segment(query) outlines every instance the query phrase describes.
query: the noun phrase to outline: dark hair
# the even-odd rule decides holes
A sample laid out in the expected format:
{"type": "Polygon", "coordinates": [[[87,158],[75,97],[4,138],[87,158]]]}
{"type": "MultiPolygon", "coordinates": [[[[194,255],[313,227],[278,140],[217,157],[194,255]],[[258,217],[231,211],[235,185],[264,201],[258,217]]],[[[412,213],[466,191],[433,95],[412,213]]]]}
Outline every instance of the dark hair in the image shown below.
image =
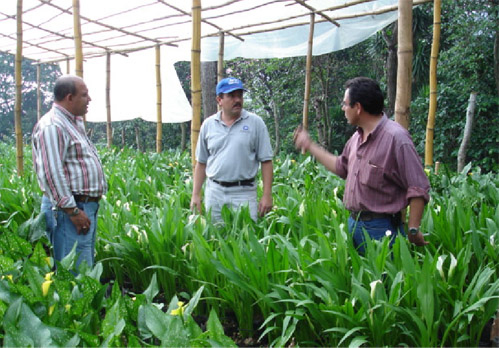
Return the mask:
{"type": "Polygon", "coordinates": [[[66,96],[70,94],[75,95],[77,91],[76,90],[75,78],[71,76],[60,76],[56,81],[54,89],[54,96],[55,100],[59,102],[63,100],[66,96]]]}
{"type": "Polygon", "coordinates": [[[369,78],[363,77],[357,77],[347,81],[344,88],[348,89],[348,94],[350,101],[350,106],[353,107],[357,102],[361,104],[364,109],[370,114],[374,115],[378,115],[383,112],[384,102],[383,94],[377,82],[369,78]]]}

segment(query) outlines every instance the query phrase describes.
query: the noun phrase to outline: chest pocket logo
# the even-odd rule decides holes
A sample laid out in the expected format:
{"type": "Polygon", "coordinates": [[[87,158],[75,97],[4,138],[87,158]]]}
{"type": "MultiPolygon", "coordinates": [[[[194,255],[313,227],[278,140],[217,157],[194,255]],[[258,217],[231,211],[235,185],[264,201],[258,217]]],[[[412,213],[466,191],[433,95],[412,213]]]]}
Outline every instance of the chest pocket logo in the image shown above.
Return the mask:
{"type": "Polygon", "coordinates": [[[247,125],[243,125],[241,131],[241,132],[248,133],[250,131],[250,127],[247,125]]]}

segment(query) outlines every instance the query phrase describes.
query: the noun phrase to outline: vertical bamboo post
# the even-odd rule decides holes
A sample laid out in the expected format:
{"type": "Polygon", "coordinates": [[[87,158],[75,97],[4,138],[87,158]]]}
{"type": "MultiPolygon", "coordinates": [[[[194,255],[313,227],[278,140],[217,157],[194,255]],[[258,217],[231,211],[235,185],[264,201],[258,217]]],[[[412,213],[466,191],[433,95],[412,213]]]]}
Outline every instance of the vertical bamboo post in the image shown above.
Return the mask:
{"type": "Polygon", "coordinates": [[[433,38],[431,51],[430,70],[430,79],[429,83],[430,89],[430,95],[428,116],[426,132],[425,149],[425,166],[433,166],[434,134],[435,119],[437,104],[437,67],[439,48],[441,24],[441,0],[434,0],[434,13],[433,34],[433,38]]]}
{"type": "Polygon", "coordinates": [[[217,70],[217,81],[220,82],[224,77],[224,43],[225,33],[222,31],[220,31],[219,36],[219,48],[217,70]]]}
{"type": "Polygon", "coordinates": [[[201,91],[200,76],[201,30],[201,0],[192,0],[192,37],[191,60],[191,84],[192,106],[192,113],[193,111],[191,127],[191,156],[192,164],[195,165],[195,153],[199,136],[201,115],[201,91]]]}
{"type": "Polygon", "coordinates": [[[412,62],[413,52],[412,29],[412,12],[413,0],[398,0],[398,57],[397,80],[396,94],[395,111],[395,120],[405,128],[407,129],[409,125],[410,115],[411,90],[412,86],[412,62]]]}
{"type": "MultiPolygon", "coordinates": [[[[75,75],[79,76],[79,77],[83,78],[83,63],[82,40],[81,26],[80,15],[80,4],[79,0],[73,0],[73,18],[74,32],[75,54],[75,75]]],[[[86,115],[83,115],[84,123],[86,127],[86,115]]]]}
{"type": "MultiPolygon", "coordinates": [[[[219,36],[219,48],[217,70],[217,81],[220,82],[224,77],[224,43],[225,33],[222,31],[220,31],[219,36]]],[[[221,106],[217,104],[217,107],[219,111],[221,110],[221,106]]]]}
{"type": "Polygon", "coordinates": [[[111,75],[111,53],[108,51],[106,54],[106,101],[107,121],[106,125],[107,143],[108,148],[111,148],[113,142],[112,135],[111,112],[110,100],[111,78],[110,73],[111,75]]]}
{"type": "Polygon", "coordinates": [[[156,153],[161,153],[162,149],[162,93],[161,72],[160,45],[155,45],[156,67],[156,84],[157,106],[157,120],[156,149],[156,153]]]}
{"type": "Polygon", "coordinates": [[[36,71],[37,91],[37,120],[40,120],[42,111],[41,89],[41,65],[39,60],[36,66],[36,71]]]}
{"type": "Polygon", "coordinates": [[[68,57],[66,60],[66,74],[70,74],[70,60],[68,57]]]}
{"type": "Polygon", "coordinates": [[[24,174],[23,155],[23,139],[21,119],[22,97],[22,56],[23,34],[22,28],[23,2],[22,0],[17,0],[17,41],[15,61],[15,83],[16,87],[15,102],[15,124],[16,146],[16,155],[18,176],[22,176],[24,174]]]}
{"type": "MultiPolygon", "coordinates": [[[[310,22],[309,33],[307,54],[306,61],[305,88],[304,95],[303,114],[302,125],[305,130],[308,130],[308,114],[310,101],[311,79],[312,54],[313,52],[313,41],[315,22],[315,14],[311,12],[310,17],[310,22]]],[[[302,150],[302,154],[306,154],[304,150],[302,150]]]]}
{"type": "Polygon", "coordinates": [[[310,23],[308,43],[308,47],[306,61],[305,89],[304,95],[303,116],[303,121],[302,121],[304,129],[308,129],[308,115],[310,99],[311,81],[311,70],[312,62],[313,42],[314,32],[315,18],[315,14],[311,12],[310,17],[310,23]]]}
{"type": "Polygon", "coordinates": [[[73,0],[73,16],[74,26],[75,60],[75,75],[79,76],[79,77],[83,78],[83,64],[82,41],[81,25],[80,16],[80,4],[79,0],[73,0]]]}
{"type": "Polygon", "coordinates": [[[315,17],[315,13],[310,13],[310,28],[308,34],[308,39],[307,60],[305,70],[305,94],[303,98],[303,128],[308,130],[308,107],[310,103],[310,85],[312,70],[312,50],[314,46],[314,35],[315,17]]]}

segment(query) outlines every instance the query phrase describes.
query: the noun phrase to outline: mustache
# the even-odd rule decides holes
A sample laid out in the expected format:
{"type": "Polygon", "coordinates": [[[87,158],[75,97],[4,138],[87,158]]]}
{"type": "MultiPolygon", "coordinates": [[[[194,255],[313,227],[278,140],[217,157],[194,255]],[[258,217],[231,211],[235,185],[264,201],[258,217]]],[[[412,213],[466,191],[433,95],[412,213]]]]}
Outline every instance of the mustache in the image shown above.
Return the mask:
{"type": "Polygon", "coordinates": [[[234,107],[238,107],[236,106],[241,107],[242,107],[242,104],[240,103],[236,103],[232,106],[234,107]]]}

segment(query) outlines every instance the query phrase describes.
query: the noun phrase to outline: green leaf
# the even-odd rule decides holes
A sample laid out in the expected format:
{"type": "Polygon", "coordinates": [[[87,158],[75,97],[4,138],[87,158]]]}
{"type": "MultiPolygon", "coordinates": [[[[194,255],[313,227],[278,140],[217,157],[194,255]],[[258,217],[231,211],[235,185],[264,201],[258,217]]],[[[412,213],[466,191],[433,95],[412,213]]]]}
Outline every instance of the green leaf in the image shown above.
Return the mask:
{"type": "Polygon", "coordinates": [[[206,324],[207,326],[208,336],[217,343],[217,346],[224,347],[237,347],[233,340],[226,336],[224,332],[224,329],[220,322],[215,310],[213,308],[210,310],[210,314],[206,324]]]}

